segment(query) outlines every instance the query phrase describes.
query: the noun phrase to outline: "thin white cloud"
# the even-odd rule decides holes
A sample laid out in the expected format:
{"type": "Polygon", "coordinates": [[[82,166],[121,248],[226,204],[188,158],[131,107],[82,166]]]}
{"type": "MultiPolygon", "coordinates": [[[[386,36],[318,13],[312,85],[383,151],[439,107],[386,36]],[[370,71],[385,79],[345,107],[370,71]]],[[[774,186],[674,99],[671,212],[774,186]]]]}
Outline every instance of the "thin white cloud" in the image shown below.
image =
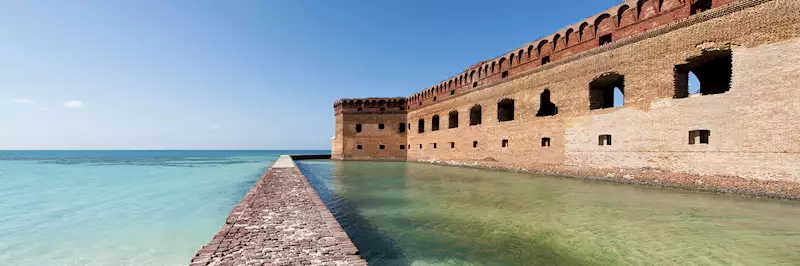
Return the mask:
{"type": "Polygon", "coordinates": [[[70,101],[64,102],[63,105],[66,108],[76,109],[85,107],[85,105],[82,101],[72,100],[70,101]]]}
{"type": "Polygon", "coordinates": [[[31,104],[35,102],[34,100],[27,98],[15,98],[17,99],[13,99],[12,102],[20,104],[31,104]]]}

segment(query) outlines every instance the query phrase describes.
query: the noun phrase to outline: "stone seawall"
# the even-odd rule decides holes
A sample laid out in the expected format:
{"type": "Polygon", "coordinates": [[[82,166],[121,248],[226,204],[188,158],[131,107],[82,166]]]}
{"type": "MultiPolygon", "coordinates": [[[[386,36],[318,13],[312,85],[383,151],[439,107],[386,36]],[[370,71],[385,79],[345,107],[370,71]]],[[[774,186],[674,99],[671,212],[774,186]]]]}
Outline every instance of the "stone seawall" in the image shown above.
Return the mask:
{"type": "MultiPolygon", "coordinates": [[[[190,266],[206,265],[368,265],[360,256],[358,250],[324,204],[301,171],[297,168],[291,156],[282,155],[264,174],[229,215],[224,225],[211,241],[200,249],[192,260],[190,266]]],[[[313,156],[297,158],[319,158],[313,156]]]]}

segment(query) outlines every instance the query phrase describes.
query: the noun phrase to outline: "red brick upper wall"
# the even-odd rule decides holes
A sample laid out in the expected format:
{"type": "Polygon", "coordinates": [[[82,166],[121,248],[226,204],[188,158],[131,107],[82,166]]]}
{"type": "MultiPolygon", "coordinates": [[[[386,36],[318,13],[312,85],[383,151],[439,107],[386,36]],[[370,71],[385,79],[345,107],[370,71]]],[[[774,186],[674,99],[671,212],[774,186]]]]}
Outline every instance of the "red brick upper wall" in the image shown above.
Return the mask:
{"type": "Polygon", "coordinates": [[[402,113],[406,113],[406,98],[398,97],[392,98],[372,98],[350,99],[341,99],[334,102],[335,115],[346,113],[402,113]]]}
{"type": "Polygon", "coordinates": [[[414,94],[406,99],[407,109],[413,109],[445,99],[454,97],[475,87],[498,81],[527,71],[541,66],[543,59],[548,56],[550,63],[600,46],[600,37],[611,34],[611,42],[631,37],[676,21],[689,17],[694,13],[702,11],[704,1],[710,1],[711,8],[716,8],[738,0],[626,0],[621,4],[563,29],[549,36],[524,45],[518,49],[493,59],[480,62],[459,74],[448,79],[437,85],[414,94]]]}

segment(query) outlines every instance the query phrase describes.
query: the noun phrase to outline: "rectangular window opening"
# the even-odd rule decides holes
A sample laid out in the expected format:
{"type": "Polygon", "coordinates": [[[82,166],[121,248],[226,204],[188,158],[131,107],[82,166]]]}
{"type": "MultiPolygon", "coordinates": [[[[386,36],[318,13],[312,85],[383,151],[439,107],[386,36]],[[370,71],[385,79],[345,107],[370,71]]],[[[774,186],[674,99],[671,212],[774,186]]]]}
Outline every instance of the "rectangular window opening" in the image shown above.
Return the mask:
{"type": "Polygon", "coordinates": [[[434,149],[438,148],[437,147],[437,143],[432,143],[433,150],[434,149]]]}
{"type": "Polygon", "coordinates": [[[405,145],[401,145],[399,146],[400,150],[405,150],[405,145]]]}
{"type": "Polygon", "coordinates": [[[399,129],[399,133],[405,133],[406,129],[406,124],[404,123],[400,123],[398,129],[399,129]]]}
{"type": "Polygon", "coordinates": [[[508,71],[503,71],[501,74],[501,79],[507,78],[508,76],[508,71]]]}
{"type": "Polygon", "coordinates": [[[503,139],[502,142],[502,146],[503,148],[508,147],[509,143],[509,140],[505,139],[503,139]]]}
{"type": "Polygon", "coordinates": [[[692,130],[694,131],[689,131],[689,143],[690,145],[701,144],[709,144],[710,130],[692,130]]]}
{"type": "Polygon", "coordinates": [[[385,124],[379,124],[378,128],[380,129],[378,130],[383,130],[385,128],[385,124]]]}
{"type": "Polygon", "coordinates": [[[386,149],[385,148],[385,145],[379,145],[379,149],[382,150],[386,149]]]}
{"type": "Polygon", "coordinates": [[[450,95],[454,95],[455,93],[454,89],[453,91],[452,89],[450,92],[450,95]]]}
{"type": "Polygon", "coordinates": [[[550,62],[550,56],[546,56],[542,58],[541,65],[544,65],[550,62]]]}
{"type": "Polygon", "coordinates": [[[599,45],[602,46],[604,45],[612,42],[612,34],[608,34],[601,36],[599,39],[599,45]]]}
{"type": "Polygon", "coordinates": [[[612,136],[610,135],[600,135],[599,138],[599,143],[597,143],[601,146],[610,146],[612,142],[612,136]]]}
{"type": "Polygon", "coordinates": [[[478,144],[478,141],[473,141],[473,148],[477,148],[478,144]]]}
{"type": "Polygon", "coordinates": [[[453,142],[448,143],[450,144],[450,148],[452,149],[455,148],[455,143],[453,142]]]}
{"type": "Polygon", "coordinates": [[[357,149],[360,150],[364,149],[363,148],[363,146],[361,145],[357,145],[357,149]]]}
{"type": "Polygon", "coordinates": [[[549,147],[550,145],[551,139],[549,137],[545,137],[543,138],[542,138],[541,142],[541,146],[544,147],[549,147]]]}
{"type": "Polygon", "coordinates": [[[472,87],[475,88],[478,86],[478,82],[474,82],[472,87]]]}
{"type": "Polygon", "coordinates": [[[356,132],[358,133],[362,132],[362,124],[356,124],[355,127],[356,132]]]}

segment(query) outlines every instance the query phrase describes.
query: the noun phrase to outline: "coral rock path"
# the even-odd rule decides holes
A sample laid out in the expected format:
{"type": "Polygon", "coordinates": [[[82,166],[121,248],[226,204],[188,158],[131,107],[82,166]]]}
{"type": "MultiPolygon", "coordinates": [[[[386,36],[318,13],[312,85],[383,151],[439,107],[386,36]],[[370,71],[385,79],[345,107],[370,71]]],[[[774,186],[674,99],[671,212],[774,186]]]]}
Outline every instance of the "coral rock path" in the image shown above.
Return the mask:
{"type": "Polygon", "coordinates": [[[209,265],[368,265],[359,255],[357,249],[321,200],[303,175],[288,156],[282,156],[259,180],[229,216],[224,226],[209,243],[201,248],[192,260],[190,266],[209,265]]]}

